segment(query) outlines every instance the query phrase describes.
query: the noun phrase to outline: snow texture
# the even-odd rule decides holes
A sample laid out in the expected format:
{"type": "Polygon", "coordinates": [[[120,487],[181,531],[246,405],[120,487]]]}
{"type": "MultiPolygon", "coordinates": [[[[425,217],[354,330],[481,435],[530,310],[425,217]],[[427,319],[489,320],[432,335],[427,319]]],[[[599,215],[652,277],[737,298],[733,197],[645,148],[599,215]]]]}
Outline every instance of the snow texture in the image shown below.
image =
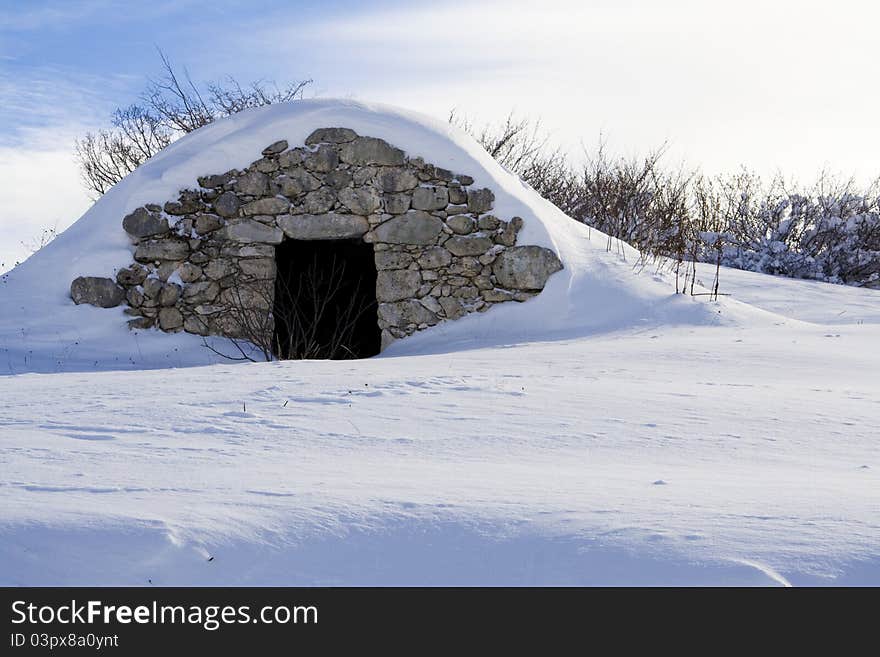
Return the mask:
{"type": "MultiPolygon", "coordinates": [[[[310,101],[249,111],[201,129],[171,146],[117,186],[57,240],[11,273],[0,291],[0,435],[0,584],[230,585],[455,584],[880,584],[880,352],[880,293],[724,269],[719,303],[677,295],[664,276],[634,271],[635,253],[606,253],[604,236],[575,223],[503,170],[467,136],[442,123],[394,109],[337,101],[310,101]],[[169,198],[200,175],[246,165],[265,144],[283,138],[298,144],[315,128],[341,125],[385,140],[495,190],[497,215],[526,219],[519,243],[553,247],[566,266],[537,298],[452,322],[397,343],[382,356],[360,362],[307,361],[235,365],[218,361],[196,336],[127,331],[123,312],[72,305],[66,291],[76,275],[108,275],[131,260],[131,248],[120,226],[121,217],[143,203],[169,198]]],[[[701,266],[699,275],[709,284],[715,270],[701,266]]]]}

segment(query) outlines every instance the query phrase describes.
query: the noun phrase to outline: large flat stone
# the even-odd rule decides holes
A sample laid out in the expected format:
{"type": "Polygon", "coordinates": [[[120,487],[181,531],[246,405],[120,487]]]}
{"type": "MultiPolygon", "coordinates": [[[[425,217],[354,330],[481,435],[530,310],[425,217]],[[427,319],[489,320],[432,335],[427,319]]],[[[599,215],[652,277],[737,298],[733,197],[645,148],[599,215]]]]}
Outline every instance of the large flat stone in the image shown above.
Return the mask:
{"type": "Polygon", "coordinates": [[[256,243],[277,244],[281,242],[284,235],[281,229],[273,226],[268,226],[255,220],[246,220],[227,225],[223,230],[227,239],[237,242],[248,243],[256,243]]]}
{"type": "Polygon", "coordinates": [[[419,271],[409,270],[382,270],[377,273],[376,294],[377,300],[381,303],[398,301],[412,297],[416,295],[421,285],[421,277],[419,271]]]}
{"type": "Polygon", "coordinates": [[[104,308],[111,308],[120,305],[125,297],[125,292],[115,281],[109,278],[95,277],[78,277],[71,283],[70,294],[75,304],[87,304],[104,308]]]}
{"type": "Polygon", "coordinates": [[[277,221],[286,236],[292,239],[307,240],[318,240],[351,239],[361,237],[369,230],[369,223],[364,216],[334,213],[321,214],[287,215],[279,217],[277,221]]]}
{"type": "Polygon", "coordinates": [[[144,208],[140,208],[123,218],[123,228],[130,235],[137,238],[141,238],[166,234],[169,230],[169,225],[166,218],[154,213],[151,213],[144,208]]]}
{"type": "Polygon", "coordinates": [[[370,215],[381,207],[381,198],[375,189],[367,187],[361,188],[348,188],[342,189],[339,193],[338,198],[351,212],[362,215],[370,215]]]}
{"type": "Polygon", "coordinates": [[[456,256],[476,256],[484,254],[493,247],[493,242],[490,238],[482,236],[469,237],[456,235],[447,240],[444,245],[447,250],[456,256]]]}
{"type": "Polygon", "coordinates": [[[332,127],[330,128],[321,128],[314,131],[307,137],[304,143],[309,146],[321,143],[332,143],[336,144],[354,141],[358,136],[356,132],[348,128],[332,127]]]}
{"type": "Polygon", "coordinates": [[[139,262],[168,261],[178,261],[186,259],[190,251],[188,244],[184,241],[171,239],[161,239],[159,240],[151,240],[140,243],[135,252],[134,259],[139,262]]]}
{"type": "Polygon", "coordinates": [[[243,206],[242,210],[245,215],[253,216],[258,215],[277,215],[287,212],[290,206],[289,201],[275,197],[268,197],[253,201],[243,206]]]}
{"type": "Polygon", "coordinates": [[[359,165],[366,165],[373,164],[385,166],[399,166],[404,164],[405,156],[403,151],[392,146],[382,139],[367,137],[359,137],[354,140],[343,145],[340,150],[340,157],[344,163],[359,165]]]}
{"type": "Polygon", "coordinates": [[[507,288],[521,290],[539,290],[543,289],[549,277],[554,273],[563,269],[562,263],[553,251],[543,247],[530,245],[508,248],[498,256],[493,265],[493,271],[500,286],[507,288]]]}
{"type": "Polygon", "coordinates": [[[423,211],[410,211],[403,215],[396,216],[377,227],[374,232],[376,241],[393,244],[430,245],[435,243],[443,228],[443,221],[423,211]]]}

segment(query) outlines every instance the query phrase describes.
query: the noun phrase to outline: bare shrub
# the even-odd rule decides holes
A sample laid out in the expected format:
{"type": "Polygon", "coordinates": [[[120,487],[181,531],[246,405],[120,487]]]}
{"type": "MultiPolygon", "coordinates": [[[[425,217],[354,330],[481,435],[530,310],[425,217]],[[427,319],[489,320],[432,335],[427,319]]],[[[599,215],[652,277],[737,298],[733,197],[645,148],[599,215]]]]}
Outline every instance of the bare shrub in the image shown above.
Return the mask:
{"type": "Polygon", "coordinates": [[[788,184],[779,176],[767,181],[748,171],[708,178],[697,171],[670,171],[661,165],[666,145],[641,158],[609,158],[604,140],[591,152],[584,151],[584,164],[576,166],[558,149],[554,149],[538,121],[515,118],[511,113],[503,123],[476,128],[453,113],[449,120],[472,134],[493,157],[573,218],[607,234],[606,248],[624,255],[623,241],[640,250],[639,268],[651,263],[675,270],[677,291],[694,294],[697,261],[710,262],[716,266],[711,296],[718,297],[720,265],[773,274],[861,286],[880,287],[880,179],[866,187],[822,173],[812,186],[788,184]]]}
{"type": "Polygon", "coordinates": [[[181,136],[221,118],[250,108],[299,99],[312,80],[293,81],[279,87],[273,83],[261,80],[254,81],[244,86],[230,76],[221,81],[196,85],[185,68],[179,73],[167,57],[159,50],[163,74],[158,78],[149,80],[139,102],[114,111],[111,121],[111,128],[87,134],[75,143],[75,153],[85,187],[97,198],[147,160],[181,136]]]}
{"type": "Polygon", "coordinates": [[[351,359],[360,357],[354,347],[358,340],[356,331],[360,317],[369,312],[375,312],[377,303],[371,294],[361,294],[362,281],[354,291],[347,284],[345,259],[334,255],[329,261],[316,255],[301,274],[293,279],[279,274],[274,281],[241,276],[226,293],[229,299],[221,320],[223,330],[237,350],[239,356],[228,356],[206,341],[207,348],[227,358],[256,361],[257,357],[270,362],[274,357],[288,359],[351,359]]]}

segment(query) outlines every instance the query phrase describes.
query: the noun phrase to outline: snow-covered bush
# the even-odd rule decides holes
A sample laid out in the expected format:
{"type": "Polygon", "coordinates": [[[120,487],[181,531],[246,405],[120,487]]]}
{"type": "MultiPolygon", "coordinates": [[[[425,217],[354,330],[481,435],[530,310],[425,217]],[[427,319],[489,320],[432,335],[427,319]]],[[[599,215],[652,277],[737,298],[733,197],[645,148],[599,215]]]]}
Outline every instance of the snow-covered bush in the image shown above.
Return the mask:
{"type": "Polygon", "coordinates": [[[704,261],[757,272],[859,286],[880,287],[880,180],[861,190],[851,180],[842,182],[824,174],[809,188],[792,186],[779,177],[767,182],[747,171],[711,179],[695,171],[669,172],[659,165],[665,149],[655,150],[643,158],[609,158],[603,143],[577,167],[562,151],[547,149],[548,135],[540,130],[540,122],[508,117],[504,123],[475,130],[469,122],[453,115],[450,120],[471,133],[501,163],[570,216],[609,235],[608,250],[616,239],[633,245],[648,258],[673,262],[677,272],[689,261],[704,261]]]}

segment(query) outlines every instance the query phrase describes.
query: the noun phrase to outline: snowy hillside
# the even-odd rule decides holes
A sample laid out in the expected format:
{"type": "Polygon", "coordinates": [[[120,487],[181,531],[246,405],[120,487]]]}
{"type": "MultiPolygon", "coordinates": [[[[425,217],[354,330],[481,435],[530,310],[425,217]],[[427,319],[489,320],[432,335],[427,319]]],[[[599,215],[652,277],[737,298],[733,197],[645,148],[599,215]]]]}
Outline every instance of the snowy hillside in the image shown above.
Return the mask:
{"type": "Polygon", "coordinates": [[[430,333],[444,344],[522,341],[539,337],[580,335],[654,322],[705,323],[733,322],[746,311],[728,309],[720,320],[715,308],[673,297],[667,282],[632,275],[633,251],[628,262],[606,256],[604,236],[573,222],[501,168],[472,138],[445,123],[394,109],[339,101],[304,101],[249,110],[200,129],[170,146],[107,193],[82,218],[49,245],[12,272],[0,286],[0,303],[6,311],[0,318],[0,371],[66,371],[150,368],[214,363],[218,358],[194,335],[167,336],[156,331],[129,332],[121,308],[109,310],[75,305],[69,299],[70,282],[78,276],[107,276],[131,263],[133,248],[121,226],[122,217],[148,202],[173,198],[201,175],[243,166],[257,158],[265,145],[281,138],[300,144],[310,132],[322,126],[345,125],[363,134],[384,138],[413,156],[426,154],[435,165],[470,173],[476,186],[490,186],[496,194],[495,213],[503,217],[521,216],[525,222],[518,244],[535,244],[554,249],[565,263],[565,270],[554,277],[542,294],[521,308],[499,308],[494,312],[452,323],[430,333]]]}
{"type": "MultiPolygon", "coordinates": [[[[67,232],[0,282],[0,584],[266,585],[416,584],[880,584],[880,351],[880,292],[724,270],[719,303],[677,295],[668,277],[633,271],[635,254],[607,253],[603,236],[573,222],[506,173],[468,137],[441,123],[392,109],[331,101],[311,101],[247,112],[201,129],[173,145],[113,189],[67,232]],[[396,343],[379,358],[349,362],[305,361],[237,365],[220,361],[193,335],[127,330],[122,310],[74,306],[66,292],[75,275],[106,275],[131,261],[131,247],[119,224],[122,216],[147,201],[169,197],[203,173],[252,162],[262,146],[282,137],[298,143],[315,127],[346,125],[472,177],[495,190],[497,213],[524,217],[522,243],[552,247],[566,264],[536,299],[442,325],[396,343]]],[[[708,284],[714,273],[708,266],[699,273],[708,284]]]]}

